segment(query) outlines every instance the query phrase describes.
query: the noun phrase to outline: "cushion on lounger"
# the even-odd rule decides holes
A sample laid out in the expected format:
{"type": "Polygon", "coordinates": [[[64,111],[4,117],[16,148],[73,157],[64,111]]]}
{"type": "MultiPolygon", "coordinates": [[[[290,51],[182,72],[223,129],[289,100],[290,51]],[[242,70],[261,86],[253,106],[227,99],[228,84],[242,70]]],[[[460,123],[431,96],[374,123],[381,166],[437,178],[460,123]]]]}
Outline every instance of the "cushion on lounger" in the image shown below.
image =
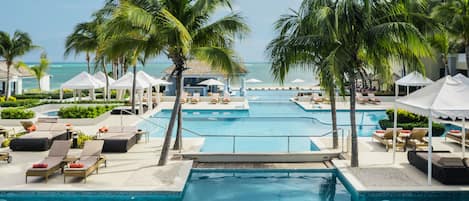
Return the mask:
{"type": "Polygon", "coordinates": [[[69,168],[83,168],[84,166],[84,164],[82,163],[71,163],[70,165],[69,163],[69,168]]]}
{"type": "Polygon", "coordinates": [[[37,129],[36,125],[33,125],[27,128],[28,133],[29,132],[32,132],[37,130],[37,129]]]}
{"type": "Polygon", "coordinates": [[[461,158],[449,157],[443,157],[439,159],[438,163],[442,165],[442,166],[449,167],[464,167],[464,164],[461,158]]]}
{"type": "Polygon", "coordinates": [[[460,133],[462,131],[458,130],[450,130],[450,133],[460,133]]]}
{"type": "Polygon", "coordinates": [[[39,163],[37,164],[33,164],[32,167],[35,168],[47,168],[48,166],[48,164],[44,163],[39,163]]]}
{"type": "Polygon", "coordinates": [[[385,130],[377,130],[374,132],[379,133],[385,133],[385,130]]]}
{"type": "Polygon", "coordinates": [[[401,130],[400,133],[411,133],[411,131],[409,130],[401,130]]]}

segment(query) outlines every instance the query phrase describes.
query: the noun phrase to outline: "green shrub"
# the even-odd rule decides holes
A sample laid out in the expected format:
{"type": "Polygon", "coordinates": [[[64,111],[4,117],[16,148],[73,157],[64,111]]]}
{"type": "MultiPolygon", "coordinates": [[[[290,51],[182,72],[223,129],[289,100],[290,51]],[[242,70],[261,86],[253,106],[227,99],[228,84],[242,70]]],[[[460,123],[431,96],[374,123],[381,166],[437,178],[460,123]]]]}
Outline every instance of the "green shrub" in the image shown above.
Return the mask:
{"type": "Polygon", "coordinates": [[[9,147],[10,141],[10,139],[6,139],[2,142],[1,147],[9,147]]]}
{"type": "MultiPolygon", "coordinates": [[[[27,93],[19,95],[16,95],[16,99],[55,99],[60,99],[60,94],[57,90],[56,92],[50,92],[32,93],[27,93]]],[[[64,92],[63,97],[64,99],[71,98],[73,97],[73,93],[71,92],[64,92]]]]}
{"type": "Polygon", "coordinates": [[[82,118],[95,118],[103,114],[108,111],[112,110],[112,109],[117,106],[113,105],[100,105],[96,106],[92,106],[86,107],[80,106],[62,107],[58,112],[58,116],[61,118],[77,119],[82,118]]]}
{"type": "Polygon", "coordinates": [[[78,146],[81,150],[83,147],[85,142],[89,140],[93,140],[94,139],[93,136],[87,135],[83,133],[79,133],[78,136],[77,140],[78,146]]]}
{"type": "Polygon", "coordinates": [[[34,117],[35,115],[34,111],[17,108],[6,108],[8,109],[3,109],[1,112],[1,118],[4,119],[30,119],[34,117]]]}
{"type": "Polygon", "coordinates": [[[15,102],[17,99],[15,97],[11,96],[9,97],[8,97],[7,101],[10,101],[15,102]]]}
{"type": "MultiPolygon", "coordinates": [[[[424,116],[419,115],[406,111],[407,110],[398,109],[397,115],[397,119],[399,123],[403,123],[422,122],[427,122],[428,120],[428,118],[424,116]]],[[[388,119],[392,121],[394,120],[394,110],[392,109],[387,109],[386,112],[388,119]]]]}
{"type": "Polygon", "coordinates": [[[1,102],[0,100],[0,107],[20,107],[29,108],[34,107],[41,104],[41,103],[39,100],[35,99],[24,99],[26,100],[11,101],[7,101],[1,102]]]}
{"type": "MultiPolygon", "coordinates": [[[[414,128],[428,128],[428,122],[420,122],[402,123],[398,122],[397,127],[402,128],[406,130],[411,130],[414,128]]],[[[432,122],[432,136],[439,136],[443,135],[445,131],[445,126],[442,124],[432,122]]],[[[389,120],[380,120],[379,122],[380,126],[382,129],[393,128],[393,121],[389,120]]]]}

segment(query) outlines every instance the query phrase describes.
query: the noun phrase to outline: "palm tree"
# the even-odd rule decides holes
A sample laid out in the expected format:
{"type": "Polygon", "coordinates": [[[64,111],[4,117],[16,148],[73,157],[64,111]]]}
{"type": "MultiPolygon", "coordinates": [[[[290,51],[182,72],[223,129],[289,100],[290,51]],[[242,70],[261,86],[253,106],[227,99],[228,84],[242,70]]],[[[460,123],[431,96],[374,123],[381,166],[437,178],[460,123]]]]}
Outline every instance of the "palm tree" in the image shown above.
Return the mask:
{"type": "Polygon", "coordinates": [[[36,65],[30,68],[30,70],[35,77],[38,83],[38,87],[40,91],[41,89],[41,80],[46,74],[49,67],[49,61],[47,58],[47,54],[42,52],[39,65],[36,65]]]}
{"type": "Polygon", "coordinates": [[[176,118],[180,105],[180,99],[182,92],[182,76],[183,72],[186,68],[185,64],[190,59],[195,59],[204,61],[215,69],[224,71],[228,74],[234,74],[240,70],[239,58],[235,54],[233,50],[233,39],[242,37],[248,30],[248,29],[241,16],[237,13],[233,13],[214,21],[211,18],[218,8],[226,7],[231,8],[231,0],[216,0],[212,1],[204,0],[196,0],[192,1],[184,0],[122,0],[118,6],[114,13],[114,21],[111,25],[109,30],[128,33],[132,32],[136,35],[142,35],[145,37],[131,38],[133,42],[127,44],[132,47],[139,46],[141,51],[145,58],[157,54],[164,53],[173,63],[175,67],[172,74],[176,77],[176,86],[177,90],[175,102],[166,133],[160,158],[158,165],[165,165],[167,161],[168,151],[170,146],[171,138],[176,118]]]}
{"type": "Polygon", "coordinates": [[[276,23],[276,28],[279,34],[269,45],[267,49],[272,61],[272,66],[271,70],[275,78],[282,82],[284,81],[286,75],[291,68],[309,68],[313,70],[320,81],[321,87],[325,89],[331,101],[331,107],[333,147],[335,150],[338,146],[338,137],[335,89],[334,63],[330,63],[327,58],[330,53],[336,47],[334,35],[325,34],[315,27],[325,26],[331,29],[336,29],[337,24],[335,23],[333,10],[327,8],[334,5],[334,1],[306,1],[301,4],[299,11],[293,11],[291,14],[282,16],[276,23]],[[319,24],[318,18],[324,19],[327,24],[319,24]]]}
{"type": "Polygon", "coordinates": [[[368,69],[381,78],[380,80],[391,81],[392,68],[391,63],[396,60],[400,60],[405,64],[413,64],[423,71],[423,65],[420,59],[421,57],[430,56],[430,49],[426,42],[424,37],[420,32],[413,24],[408,22],[403,16],[407,14],[402,8],[402,5],[395,1],[351,0],[344,0],[340,1],[335,1],[333,5],[326,6],[319,10],[332,10],[333,14],[333,20],[326,18],[316,18],[319,24],[327,24],[332,21],[339,25],[334,29],[324,26],[315,27],[319,33],[335,36],[336,45],[333,50],[329,52],[327,59],[329,63],[333,63],[335,67],[334,71],[338,72],[336,80],[340,81],[345,79],[349,82],[335,82],[343,87],[348,86],[350,91],[350,112],[352,149],[351,166],[356,167],[359,165],[358,160],[358,151],[356,117],[356,80],[359,74],[362,69],[368,69]]]}
{"type": "Polygon", "coordinates": [[[96,51],[98,47],[98,35],[97,31],[99,24],[95,21],[81,23],[76,25],[74,29],[73,33],[67,36],[65,44],[65,52],[64,54],[66,58],[69,55],[74,51],[76,56],[80,53],[85,52],[86,56],[87,66],[87,72],[91,74],[91,69],[90,64],[91,58],[90,54],[96,51]]]}
{"type": "MultiPolygon", "coordinates": [[[[459,41],[465,48],[465,53],[466,61],[469,61],[469,1],[465,0],[447,0],[436,5],[433,9],[432,16],[443,24],[447,30],[451,37],[454,37],[455,41],[459,41]]],[[[469,75],[469,62],[466,62],[467,70],[467,75],[469,75]]]]}
{"type": "Polygon", "coordinates": [[[6,60],[7,70],[6,90],[5,94],[7,100],[10,95],[10,71],[13,64],[15,58],[19,57],[25,54],[36,47],[33,43],[30,37],[27,33],[19,31],[15,31],[12,37],[6,32],[0,31],[0,57],[6,60]]]}

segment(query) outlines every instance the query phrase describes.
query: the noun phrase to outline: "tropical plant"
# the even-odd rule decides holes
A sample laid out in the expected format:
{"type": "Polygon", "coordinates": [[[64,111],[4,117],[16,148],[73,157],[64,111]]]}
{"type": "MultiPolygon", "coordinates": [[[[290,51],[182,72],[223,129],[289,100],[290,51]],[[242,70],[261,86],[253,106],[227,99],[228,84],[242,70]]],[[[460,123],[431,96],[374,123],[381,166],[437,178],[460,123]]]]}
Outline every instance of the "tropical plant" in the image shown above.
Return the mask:
{"type": "Polygon", "coordinates": [[[288,15],[283,15],[276,23],[276,29],[280,34],[268,45],[267,49],[272,61],[271,71],[276,79],[283,83],[286,76],[291,68],[301,68],[312,69],[319,79],[321,87],[326,90],[331,102],[332,132],[334,149],[338,147],[338,137],[335,88],[334,63],[328,61],[328,57],[330,53],[336,46],[335,35],[325,34],[319,31],[325,31],[315,27],[325,26],[331,29],[337,29],[332,10],[327,8],[333,5],[334,1],[304,1],[299,10],[295,11],[288,15]],[[318,18],[325,19],[321,22],[318,18]],[[327,23],[322,25],[318,22],[327,23]]]}
{"type": "MultiPolygon", "coordinates": [[[[0,56],[6,61],[7,69],[6,82],[5,93],[7,100],[10,95],[10,74],[11,68],[14,63],[14,59],[21,56],[25,54],[36,47],[33,43],[30,37],[27,33],[19,31],[15,31],[12,37],[7,33],[0,30],[0,56]]],[[[13,65],[17,68],[21,65],[13,65]]]]}
{"type": "Polygon", "coordinates": [[[235,38],[241,38],[249,29],[239,14],[233,13],[214,21],[211,17],[215,14],[216,9],[225,7],[231,8],[231,0],[216,0],[212,1],[204,0],[122,0],[114,12],[113,19],[108,25],[108,30],[117,35],[124,33],[125,37],[120,38],[114,48],[123,47],[130,49],[146,58],[152,57],[163,53],[172,61],[175,67],[171,76],[175,76],[177,92],[175,102],[166,133],[158,165],[166,165],[173,130],[180,105],[180,99],[182,91],[182,72],[187,69],[185,65],[188,60],[193,59],[204,61],[215,69],[222,70],[228,74],[233,75],[241,71],[240,60],[235,54],[233,48],[233,42],[235,38]]]}
{"type": "MultiPolygon", "coordinates": [[[[433,8],[432,15],[433,19],[434,18],[443,24],[450,35],[451,38],[454,38],[454,40],[464,46],[465,52],[466,61],[469,61],[469,1],[465,0],[446,0],[439,3],[433,8]]],[[[467,70],[467,75],[469,75],[469,62],[466,62],[467,70]]]]}
{"type": "Polygon", "coordinates": [[[91,69],[90,64],[91,58],[90,53],[95,52],[98,47],[98,36],[97,32],[98,24],[95,20],[90,22],[80,23],[75,26],[73,33],[67,36],[65,44],[65,52],[64,54],[66,58],[69,55],[74,52],[76,56],[80,53],[85,52],[86,56],[87,66],[87,72],[91,74],[91,69]]]}
{"type": "Polygon", "coordinates": [[[46,53],[42,53],[41,55],[40,62],[39,64],[34,66],[30,67],[30,70],[35,77],[38,83],[38,89],[41,90],[41,80],[47,73],[47,71],[49,67],[49,60],[47,59],[47,55],[46,53]]]}
{"type": "Polygon", "coordinates": [[[334,36],[335,41],[335,45],[327,55],[327,62],[333,64],[336,78],[336,83],[343,88],[348,87],[350,91],[350,115],[352,147],[351,167],[356,167],[359,165],[358,160],[358,151],[356,117],[356,82],[357,78],[364,69],[372,72],[386,82],[391,80],[392,61],[401,61],[405,64],[409,64],[416,65],[416,68],[423,72],[423,65],[419,58],[430,55],[430,49],[420,31],[413,24],[408,22],[404,16],[408,13],[403,9],[401,4],[397,1],[348,0],[341,1],[334,1],[330,4],[326,4],[317,10],[323,11],[317,13],[316,23],[324,25],[315,27],[319,33],[334,36]],[[325,11],[330,14],[325,16],[325,11]],[[331,26],[330,22],[335,22],[331,26]]]}

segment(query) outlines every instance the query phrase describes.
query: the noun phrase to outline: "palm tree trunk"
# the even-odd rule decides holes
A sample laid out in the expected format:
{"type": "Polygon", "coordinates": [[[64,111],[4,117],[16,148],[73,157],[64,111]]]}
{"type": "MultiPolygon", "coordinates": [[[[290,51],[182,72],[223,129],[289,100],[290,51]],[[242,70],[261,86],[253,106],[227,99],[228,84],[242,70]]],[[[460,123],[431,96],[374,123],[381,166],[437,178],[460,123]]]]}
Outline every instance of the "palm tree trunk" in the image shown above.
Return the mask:
{"type": "Polygon", "coordinates": [[[329,93],[331,108],[332,125],[333,133],[332,132],[333,140],[333,149],[337,149],[338,147],[338,137],[337,120],[336,101],[335,94],[335,90],[332,86],[330,90],[329,88],[329,93]]]}
{"type": "Polygon", "coordinates": [[[41,77],[40,79],[39,77],[38,82],[39,91],[43,91],[41,89],[41,77]]]}
{"type": "Polygon", "coordinates": [[[90,63],[90,57],[89,52],[86,52],[86,56],[87,66],[87,72],[90,73],[91,72],[90,63]]]}
{"type": "Polygon", "coordinates": [[[467,76],[469,76],[469,45],[466,45],[465,50],[466,61],[467,71],[467,76]]]}
{"type": "Polygon", "coordinates": [[[449,67],[448,62],[447,55],[443,54],[442,57],[442,61],[444,65],[445,75],[445,76],[449,75],[449,67]]]}
{"type": "Polygon", "coordinates": [[[167,130],[166,132],[160,157],[158,164],[158,166],[163,166],[167,163],[167,159],[169,152],[170,145],[171,141],[172,133],[176,119],[176,116],[178,112],[180,105],[180,101],[182,89],[182,80],[183,62],[179,63],[175,62],[176,70],[177,68],[176,77],[176,97],[175,101],[171,115],[167,130]]]}
{"type": "Polygon", "coordinates": [[[7,101],[10,96],[10,71],[12,63],[11,61],[7,61],[7,68],[6,83],[6,88],[5,93],[6,99],[7,101]]]}
{"type": "Polygon", "coordinates": [[[351,148],[352,153],[351,154],[351,167],[357,167],[359,166],[358,155],[358,151],[356,121],[356,77],[355,73],[352,73],[350,77],[350,82],[351,86],[350,91],[350,111],[351,131],[351,139],[352,143],[351,148]]]}
{"type": "MultiPolygon", "coordinates": [[[[132,90],[131,103],[131,107],[132,113],[136,114],[135,105],[136,89],[136,63],[133,67],[133,77],[132,90]]],[[[144,111],[138,111],[141,113],[144,111]]]]}
{"type": "MultiPolygon", "coordinates": [[[[102,66],[103,72],[105,75],[106,82],[105,93],[106,96],[102,98],[104,98],[104,100],[110,100],[109,82],[109,77],[107,71],[106,66],[103,60],[102,66]]],[[[132,84],[134,84],[133,87],[135,87],[135,83],[132,84]]]]}
{"type": "Polygon", "coordinates": [[[182,117],[182,105],[180,105],[178,110],[177,123],[177,132],[175,142],[173,148],[173,150],[178,150],[182,149],[182,117]]]}

